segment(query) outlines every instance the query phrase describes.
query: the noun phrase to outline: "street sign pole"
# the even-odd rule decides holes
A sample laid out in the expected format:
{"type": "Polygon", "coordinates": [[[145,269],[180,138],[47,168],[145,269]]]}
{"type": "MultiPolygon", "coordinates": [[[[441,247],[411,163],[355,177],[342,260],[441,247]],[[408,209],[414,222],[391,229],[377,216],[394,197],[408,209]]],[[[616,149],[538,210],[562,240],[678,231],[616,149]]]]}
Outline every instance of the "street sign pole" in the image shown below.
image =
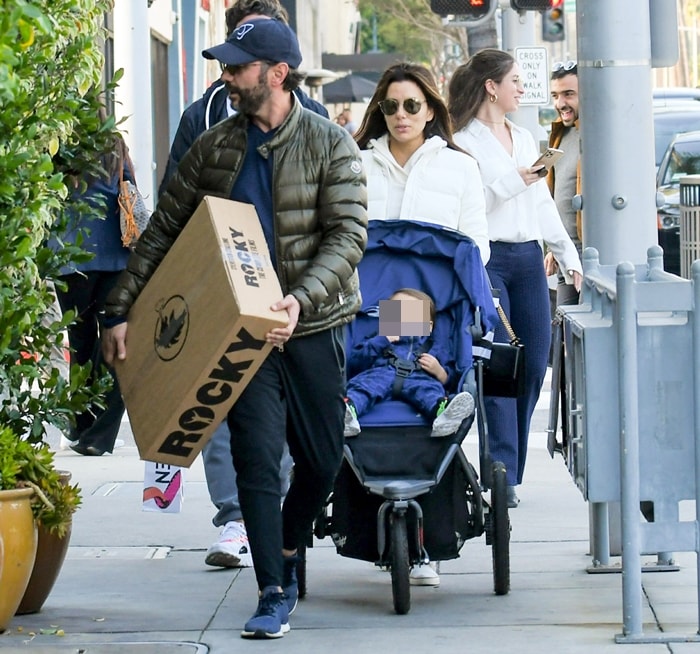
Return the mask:
{"type": "MultiPolygon", "coordinates": [[[[509,0],[501,0],[502,16],[502,37],[503,49],[516,57],[516,49],[520,47],[534,46],[535,40],[535,12],[531,11],[519,12],[511,8],[509,0]]],[[[529,130],[538,143],[542,138],[542,129],[539,124],[538,113],[538,105],[521,105],[520,109],[510,117],[515,123],[529,130]]]]}

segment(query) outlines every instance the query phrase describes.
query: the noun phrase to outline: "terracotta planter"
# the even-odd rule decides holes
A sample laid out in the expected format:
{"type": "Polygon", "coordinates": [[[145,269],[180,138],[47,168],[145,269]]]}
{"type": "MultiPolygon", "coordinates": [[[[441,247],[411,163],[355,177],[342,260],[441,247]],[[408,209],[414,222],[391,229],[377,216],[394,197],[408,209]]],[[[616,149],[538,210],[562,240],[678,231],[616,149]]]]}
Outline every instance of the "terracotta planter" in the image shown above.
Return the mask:
{"type": "Polygon", "coordinates": [[[30,501],[34,491],[30,489],[0,490],[0,540],[2,552],[2,563],[0,563],[0,633],[6,629],[13,617],[21,601],[31,575],[37,548],[37,528],[32,514],[30,501]]]}
{"type": "MultiPolygon", "coordinates": [[[[68,549],[71,533],[72,525],[70,525],[64,537],[60,538],[40,526],[38,530],[38,542],[37,551],[33,568],[29,581],[16,613],[17,615],[35,613],[39,612],[49,595],[61,570],[68,549]]],[[[68,484],[71,478],[71,472],[61,471],[61,483],[68,484]]]]}

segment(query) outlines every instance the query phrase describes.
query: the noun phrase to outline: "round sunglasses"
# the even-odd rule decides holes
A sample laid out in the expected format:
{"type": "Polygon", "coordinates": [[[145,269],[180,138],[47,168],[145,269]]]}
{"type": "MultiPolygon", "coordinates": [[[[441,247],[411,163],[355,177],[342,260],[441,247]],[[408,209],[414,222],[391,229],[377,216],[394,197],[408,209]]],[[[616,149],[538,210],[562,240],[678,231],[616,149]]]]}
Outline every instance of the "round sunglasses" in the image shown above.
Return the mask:
{"type": "Polygon", "coordinates": [[[577,66],[577,61],[569,60],[565,62],[560,61],[553,64],[552,68],[552,72],[557,72],[562,70],[569,71],[573,69],[577,66]]]}
{"type": "MultiPolygon", "coordinates": [[[[398,111],[400,104],[398,100],[394,99],[386,99],[378,103],[380,109],[383,114],[387,116],[393,115],[398,111]]],[[[405,111],[410,114],[413,115],[417,114],[421,109],[423,102],[415,98],[409,98],[404,100],[402,104],[405,111]]]]}

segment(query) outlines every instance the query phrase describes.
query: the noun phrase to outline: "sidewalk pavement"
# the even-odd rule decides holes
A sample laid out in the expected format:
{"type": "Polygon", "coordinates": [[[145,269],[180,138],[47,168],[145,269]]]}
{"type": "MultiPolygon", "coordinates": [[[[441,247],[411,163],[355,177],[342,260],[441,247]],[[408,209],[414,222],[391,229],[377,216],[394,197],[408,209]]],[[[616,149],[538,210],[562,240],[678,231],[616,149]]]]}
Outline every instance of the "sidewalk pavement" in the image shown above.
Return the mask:
{"type": "MultiPolygon", "coordinates": [[[[69,469],[83,490],[84,503],[76,515],[68,557],[52,592],[40,614],[16,616],[0,639],[0,652],[58,654],[190,654],[273,651],[297,654],[364,652],[400,653],[465,652],[476,654],[549,652],[557,654],[620,653],[626,645],[615,643],[615,636],[623,631],[621,574],[588,574],[588,509],[559,455],[552,461],[547,451],[545,434],[549,396],[546,384],[535,415],[525,482],[518,490],[522,504],[511,512],[511,592],[503,597],[493,595],[491,552],[483,537],[466,542],[459,559],[441,563],[439,588],[412,587],[412,610],[403,617],[393,612],[390,575],[367,563],[338,556],[328,537],[308,551],[308,595],[290,618],[291,632],[278,641],[245,641],[239,632],[256,607],[256,587],[253,569],[219,570],[204,565],[204,553],[217,536],[200,457],[185,474],[185,502],[181,514],[161,515],[141,511],[143,468],[126,421],[121,432],[126,445],[100,458],[82,457],[66,449],[56,453],[61,468],[69,469]]],[[[693,636],[699,627],[695,555],[682,552],[676,556],[681,571],[643,575],[644,635],[658,637],[662,632],[693,636]]],[[[635,653],[700,652],[700,643],[656,643],[630,644],[635,653]]],[[[475,427],[465,446],[469,459],[476,462],[475,427]]]]}

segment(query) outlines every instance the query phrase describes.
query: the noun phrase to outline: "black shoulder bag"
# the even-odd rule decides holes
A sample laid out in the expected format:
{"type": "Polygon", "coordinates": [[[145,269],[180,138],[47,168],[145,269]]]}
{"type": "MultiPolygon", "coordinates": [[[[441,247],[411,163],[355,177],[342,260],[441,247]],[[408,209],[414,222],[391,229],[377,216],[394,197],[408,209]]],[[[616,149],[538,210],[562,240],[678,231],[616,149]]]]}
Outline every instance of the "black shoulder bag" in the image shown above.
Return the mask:
{"type": "Polygon", "coordinates": [[[517,398],[525,394],[525,353],[524,346],[517,337],[500,303],[496,309],[510,339],[509,343],[491,343],[491,358],[484,362],[483,375],[483,395],[488,396],[493,396],[517,398]]]}

